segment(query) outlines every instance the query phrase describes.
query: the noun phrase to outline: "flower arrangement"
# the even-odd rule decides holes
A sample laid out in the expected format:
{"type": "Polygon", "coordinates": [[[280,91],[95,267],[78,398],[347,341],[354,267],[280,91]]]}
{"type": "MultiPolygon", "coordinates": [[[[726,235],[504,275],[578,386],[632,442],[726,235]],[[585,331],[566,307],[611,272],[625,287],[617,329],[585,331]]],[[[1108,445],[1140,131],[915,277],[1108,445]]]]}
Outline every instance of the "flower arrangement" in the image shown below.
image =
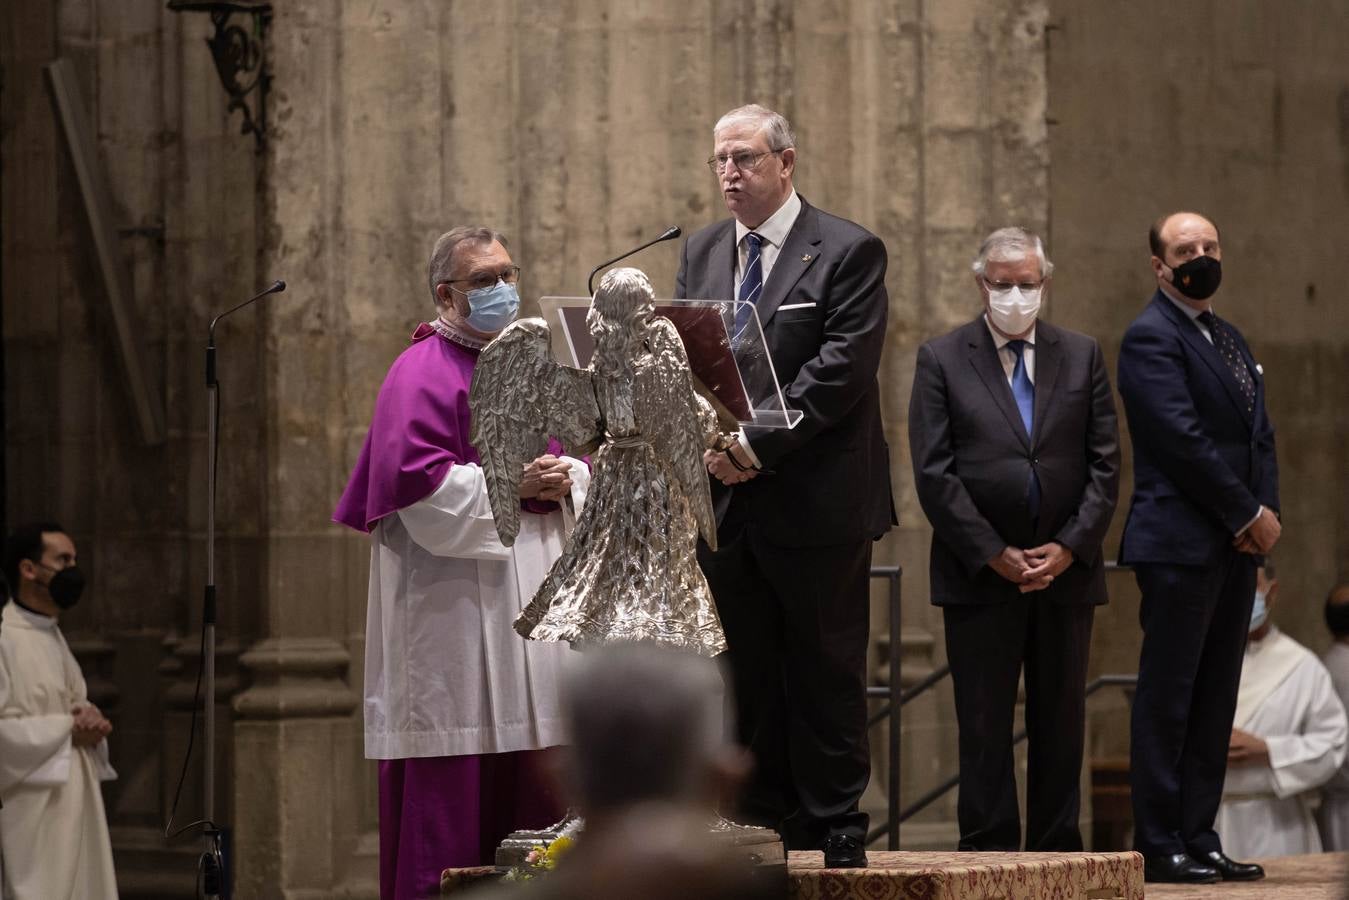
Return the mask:
{"type": "Polygon", "coordinates": [[[555,869],[559,860],[573,848],[583,823],[581,819],[572,819],[554,840],[534,847],[528,854],[523,864],[511,868],[502,879],[512,882],[527,881],[555,869]]]}

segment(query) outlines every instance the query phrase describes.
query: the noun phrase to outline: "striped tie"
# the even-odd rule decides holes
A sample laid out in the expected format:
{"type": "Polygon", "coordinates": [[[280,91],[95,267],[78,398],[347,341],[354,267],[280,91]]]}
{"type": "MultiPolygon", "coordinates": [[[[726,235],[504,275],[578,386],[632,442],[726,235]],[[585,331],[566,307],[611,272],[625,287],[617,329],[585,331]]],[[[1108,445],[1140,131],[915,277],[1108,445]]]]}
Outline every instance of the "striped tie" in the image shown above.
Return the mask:
{"type": "Polygon", "coordinates": [[[751,310],[762,293],[763,282],[761,252],[762,238],[757,233],[751,232],[745,236],[748,252],[744,276],[738,292],[738,300],[743,302],[736,306],[735,323],[735,339],[738,341],[750,319],[751,310]]]}

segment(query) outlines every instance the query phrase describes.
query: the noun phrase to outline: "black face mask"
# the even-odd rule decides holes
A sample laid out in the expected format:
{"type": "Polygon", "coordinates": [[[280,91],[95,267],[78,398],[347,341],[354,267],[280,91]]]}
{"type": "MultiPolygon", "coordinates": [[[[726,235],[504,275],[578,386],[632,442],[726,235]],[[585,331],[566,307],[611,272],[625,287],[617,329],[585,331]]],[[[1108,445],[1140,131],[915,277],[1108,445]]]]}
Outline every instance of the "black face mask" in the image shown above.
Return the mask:
{"type": "Polygon", "coordinates": [[[73,565],[55,572],[47,585],[47,589],[53,601],[60,609],[65,610],[69,609],[77,604],[85,587],[85,576],[77,566],[73,565]]]}
{"type": "Polygon", "coordinates": [[[1349,636],[1349,603],[1340,603],[1336,604],[1327,604],[1324,611],[1326,623],[1330,630],[1336,637],[1349,636]]]}
{"type": "Polygon", "coordinates": [[[1214,294],[1220,285],[1222,276],[1220,260],[1206,255],[1200,255],[1177,267],[1173,267],[1173,285],[1182,295],[1195,300],[1205,300],[1214,294]]]}

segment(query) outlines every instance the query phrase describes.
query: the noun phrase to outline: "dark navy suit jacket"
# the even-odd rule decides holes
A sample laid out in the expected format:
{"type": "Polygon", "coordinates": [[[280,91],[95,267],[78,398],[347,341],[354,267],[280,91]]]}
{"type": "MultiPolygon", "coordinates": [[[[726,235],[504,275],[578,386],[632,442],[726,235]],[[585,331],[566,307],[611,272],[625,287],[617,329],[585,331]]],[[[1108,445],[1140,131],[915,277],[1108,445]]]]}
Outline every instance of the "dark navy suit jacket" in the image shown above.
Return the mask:
{"type": "Polygon", "coordinates": [[[1120,561],[1127,564],[1148,563],[1209,565],[1263,506],[1279,511],[1278,480],[1273,429],[1266,412],[1264,377],[1243,337],[1230,323],[1240,354],[1254,381],[1256,392],[1251,412],[1219,350],[1204,337],[1196,323],[1159,291],[1124,335],[1118,363],[1118,385],[1128,420],[1134,453],[1134,490],[1121,544],[1120,561]]]}
{"type": "MultiPolygon", "coordinates": [[[[877,376],[885,341],[888,301],[884,280],[888,258],[882,241],[861,226],[819,210],[802,199],[802,210],[787,236],[756,305],[771,358],[788,406],[805,414],[794,429],[744,428],[745,435],[764,467],[773,471],[730,489],[713,480],[711,487],[719,523],[750,521],[769,541],[784,547],[824,546],[878,538],[894,524],[888,448],[884,437],[877,376]]],[[[676,298],[732,299],[736,260],[735,220],[727,219],[696,232],[684,244],[676,280],[676,298]]]]}

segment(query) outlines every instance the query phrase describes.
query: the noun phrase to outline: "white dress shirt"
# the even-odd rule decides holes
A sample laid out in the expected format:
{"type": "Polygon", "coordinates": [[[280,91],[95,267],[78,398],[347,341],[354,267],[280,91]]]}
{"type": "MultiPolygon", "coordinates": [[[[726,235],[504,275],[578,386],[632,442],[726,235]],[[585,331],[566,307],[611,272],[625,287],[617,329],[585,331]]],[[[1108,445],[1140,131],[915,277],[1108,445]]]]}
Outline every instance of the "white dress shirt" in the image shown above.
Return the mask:
{"type": "MultiPolygon", "coordinates": [[[[984,319],[994,340],[998,355],[1010,386],[1016,364],[1016,353],[1007,346],[1012,339],[1000,334],[991,324],[986,313],[984,319]]],[[[1027,375],[1033,386],[1035,381],[1035,342],[1036,328],[1034,324],[1029,332],[1023,339],[1025,343],[1022,352],[1027,375]]]]}
{"type": "Polygon", "coordinates": [[[1163,294],[1177,308],[1187,315],[1211,345],[1214,343],[1213,337],[1209,330],[1198,318],[1202,314],[1203,310],[1197,310],[1187,304],[1177,300],[1164,291],[1163,294]]]}
{"type": "MultiPolygon", "coordinates": [[[[794,188],[780,208],[757,228],[751,230],[737,219],[735,226],[737,249],[737,261],[734,282],[734,293],[737,298],[748,261],[748,243],[744,238],[752,231],[761,237],[760,258],[763,283],[767,283],[769,276],[784,243],[802,209],[802,202],[794,188]]],[[[755,467],[762,465],[742,432],[738,437],[740,444],[755,467]]]]}
{"type": "Polygon", "coordinates": [[[737,262],[734,282],[735,296],[738,297],[748,260],[748,243],[744,238],[752,231],[762,238],[760,253],[763,283],[766,284],[781,249],[802,208],[802,201],[793,189],[780,208],[757,228],[750,229],[737,220],[735,227],[737,247],[737,262]]]}

